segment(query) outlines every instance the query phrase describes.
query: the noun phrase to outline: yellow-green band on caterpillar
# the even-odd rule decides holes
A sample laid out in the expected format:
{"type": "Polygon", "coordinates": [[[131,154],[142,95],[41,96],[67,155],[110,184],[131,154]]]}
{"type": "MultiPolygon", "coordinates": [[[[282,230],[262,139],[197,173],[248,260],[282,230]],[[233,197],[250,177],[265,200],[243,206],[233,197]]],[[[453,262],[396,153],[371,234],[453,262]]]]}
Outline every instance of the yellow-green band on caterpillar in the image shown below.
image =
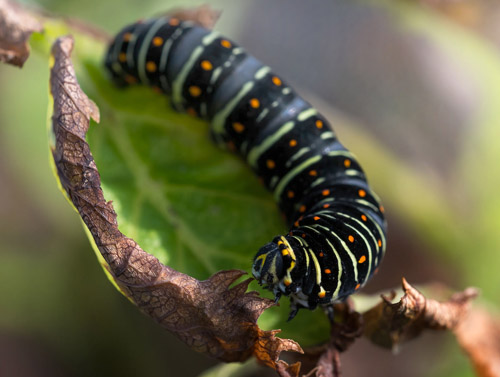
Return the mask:
{"type": "Polygon", "coordinates": [[[370,189],[364,173],[356,159],[339,141],[326,119],[315,109],[292,90],[282,78],[230,40],[217,33],[175,18],[157,18],[129,25],[119,32],[109,47],[105,64],[115,83],[124,86],[139,83],[146,84],[172,97],[173,107],[210,121],[213,139],[219,144],[236,152],[255,170],[263,183],[274,195],[290,226],[290,233],[276,237],[257,252],[252,267],[253,276],[274,293],[277,300],[283,295],[290,296],[291,308],[290,318],[294,317],[300,308],[315,309],[318,305],[329,309],[335,301],[342,301],[366,283],[377,269],[386,249],[386,224],[379,199],[370,189]]]}

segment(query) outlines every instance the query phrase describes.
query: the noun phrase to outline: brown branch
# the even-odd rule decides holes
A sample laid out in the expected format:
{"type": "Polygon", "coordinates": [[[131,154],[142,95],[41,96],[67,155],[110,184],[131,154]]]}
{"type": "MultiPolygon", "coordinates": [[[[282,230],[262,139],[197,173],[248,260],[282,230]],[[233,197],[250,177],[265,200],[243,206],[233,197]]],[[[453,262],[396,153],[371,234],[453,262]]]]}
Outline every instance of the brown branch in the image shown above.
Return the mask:
{"type": "MultiPolygon", "coordinates": [[[[477,357],[483,354],[485,345],[475,346],[470,344],[477,344],[484,335],[484,331],[479,331],[475,336],[471,337],[471,330],[473,326],[468,316],[471,300],[477,296],[478,291],[472,287],[453,295],[449,300],[442,302],[427,298],[404,279],[402,283],[404,294],[397,304],[392,302],[396,295],[393,291],[389,297],[383,296],[381,302],[362,314],[355,311],[352,303],[349,299],[343,304],[335,305],[335,311],[338,322],[332,323],[330,340],[324,344],[306,349],[304,355],[296,355],[292,358],[301,362],[311,370],[304,376],[331,377],[341,376],[340,354],[349,348],[362,334],[374,343],[385,348],[393,349],[418,336],[425,330],[454,330],[463,348],[470,354],[474,364],[479,368],[487,370],[483,363],[487,363],[489,368],[498,367],[497,363],[486,359],[491,356],[500,354],[500,326],[497,322],[495,341],[488,343],[495,351],[486,353],[484,357],[477,357]]],[[[481,377],[500,377],[500,374],[480,374],[481,377]]],[[[487,325],[490,330],[494,327],[487,325]]]]}
{"type": "Polygon", "coordinates": [[[500,377],[500,322],[499,317],[495,318],[483,308],[474,308],[465,319],[454,328],[454,332],[460,345],[468,355],[479,377],[500,377]]]}
{"type": "Polygon", "coordinates": [[[363,314],[365,322],[365,334],[372,342],[386,348],[395,348],[400,344],[416,337],[425,329],[451,329],[463,319],[469,308],[470,301],[478,295],[477,289],[470,288],[458,294],[453,295],[447,302],[440,302],[426,298],[403,278],[402,284],[404,295],[398,303],[392,304],[390,299],[382,295],[383,301],[378,305],[363,314]]]}

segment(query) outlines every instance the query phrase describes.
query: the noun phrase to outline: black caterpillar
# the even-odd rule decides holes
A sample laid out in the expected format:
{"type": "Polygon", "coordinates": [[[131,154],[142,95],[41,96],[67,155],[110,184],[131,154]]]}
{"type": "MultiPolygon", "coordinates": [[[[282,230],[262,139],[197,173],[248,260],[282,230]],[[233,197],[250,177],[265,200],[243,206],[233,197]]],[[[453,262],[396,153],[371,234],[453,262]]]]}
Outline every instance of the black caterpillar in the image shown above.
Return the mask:
{"type": "Polygon", "coordinates": [[[278,236],[259,250],[253,261],[252,275],[278,298],[283,294],[290,297],[291,307],[290,320],[300,308],[313,309],[321,304],[332,316],[332,303],[341,301],[364,285],[377,268],[385,252],[386,225],[382,207],[377,197],[368,186],[365,175],[355,158],[338,140],[327,120],[299,96],[277,75],[234,43],[215,32],[176,18],[163,17],[139,22],[125,27],[116,37],[110,46],[106,58],[106,66],[117,83],[123,85],[138,83],[147,84],[171,96],[174,108],[210,121],[212,136],[216,142],[238,152],[249,164],[274,196],[291,227],[288,235],[278,236]]]}

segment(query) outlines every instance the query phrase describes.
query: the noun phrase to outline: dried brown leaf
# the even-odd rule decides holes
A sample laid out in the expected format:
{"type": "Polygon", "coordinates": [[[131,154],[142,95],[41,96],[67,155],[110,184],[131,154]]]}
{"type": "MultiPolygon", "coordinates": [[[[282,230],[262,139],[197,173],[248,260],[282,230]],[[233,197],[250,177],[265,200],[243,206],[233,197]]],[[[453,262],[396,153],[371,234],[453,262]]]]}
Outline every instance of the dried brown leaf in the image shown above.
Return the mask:
{"type": "Polygon", "coordinates": [[[283,361],[279,360],[274,368],[275,368],[277,372],[280,377],[297,377],[299,374],[301,366],[300,362],[295,363],[290,365],[283,361]]]}
{"type": "Polygon", "coordinates": [[[300,362],[289,365],[279,359],[280,353],[284,351],[292,351],[300,353],[304,353],[303,352],[299,344],[292,340],[286,339],[280,339],[275,336],[280,330],[266,331],[261,331],[260,329],[259,340],[255,343],[254,354],[259,361],[264,364],[277,370],[280,376],[289,376],[293,377],[297,376],[300,369],[300,362]]]}
{"type": "Polygon", "coordinates": [[[426,7],[431,8],[453,21],[465,26],[472,27],[478,26],[484,19],[487,13],[487,3],[480,0],[417,0],[426,7]]]}
{"type": "Polygon", "coordinates": [[[439,302],[435,300],[426,298],[403,278],[402,284],[404,295],[398,303],[392,304],[390,299],[382,296],[383,301],[363,314],[365,325],[364,333],[371,341],[383,347],[394,349],[403,342],[413,339],[426,329],[452,329],[464,318],[468,311],[470,302],[478,293],[476,289],[469,288],[462,292],[454,295],[446,302],[439,302]]]}
{"type": "Polygon", "coordinates": [[[500,377],[500,320],[491,316],[485,309],[479,308],[474,308],[464,320],[459,325],[454,328],[454,332],[460,345],[467,353],[479,377],[500,377]]]}
{"type": "Polygon", "coordinates": [[[51,70],[50,87],[54,102],[52,122],[56,143],[52,150],[53,157],[62,186],[83,219],[106,263],[106,267],[123,293],[129,297],[139,308],[195,350],[224,361],[242,361],[253,355],[266,364],[278,370],[290,371],[290,376],[297,376],[298,365],[289,366],[278,358],[281,351],[302,351],[294,341],[275,338],[276,331],[261,331],[255,322],[263,311],[274,304],[271,300],[258,297],[256,292],[246,292],[250,279],[231,287],[245,272],[235,270],[218,272],[205,281],[199,281],[160,263],[158,259],[141,249],[135,241],[125,236],[118,230],[116,214],[111,203],[105,201],[97,168],[85,138],[91,118],[98,121],[99,113],[95,104],[87,98],[78,85],[70,58],[73,42],[69,36],[56,40],[52,50],[54,64],[51,70]]]}
{"type": "Polygon", "coordinates": [[[18,5],[7,0],[0,0],[0,61],[20,67],[22,67],[24,63],[29,57],[29,50],[28,39],[33,32],[42,32],[42,26],[33,16],[18,5]]]}

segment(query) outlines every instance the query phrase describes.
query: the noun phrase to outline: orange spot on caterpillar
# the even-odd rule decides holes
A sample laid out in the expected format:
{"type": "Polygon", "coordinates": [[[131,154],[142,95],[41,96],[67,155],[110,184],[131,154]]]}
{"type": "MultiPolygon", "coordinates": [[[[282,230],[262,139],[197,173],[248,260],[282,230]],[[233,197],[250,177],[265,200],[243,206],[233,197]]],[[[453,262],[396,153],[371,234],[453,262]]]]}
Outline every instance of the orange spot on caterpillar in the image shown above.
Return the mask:
{"type": "Polygon", "coordinates": [[[358,290],[360,288],[360,284],[358,283],[355,288],[355,290],[358,290]]]}
{"type": "Polygon", "coordinates": [[[360,264],[365,262],[366,261],[366,257],[364,254],[363,257],[362,255],[358,261],[359,264],[360,262],[360,264]]]}
{"type": "Polygon", "coordinates": [[[125,42],[129,42],[130,41],[132,37],[132,33],[128,32],[129,33],[125,33],[123,37],[123,41],[125,42]]]}
{"type": "Polygon", "coordinates": [[[329,269],[325,269],[324,272],[326,274],[331,274],[331,270],[329,269]]]}
{"type": "Polygon", "coordinates": [[[230,41],[223,39],[224,40],[220,40],[222,41],[220,42],[222,46],[226,48],[230,48],[232,45],[230,41]]]}
{"type": "Polygon", "coordinates": [[[317,172],[316,170],[312,170],[307,173],[311,176],[317,176],[317,172]]]}
{"type": "Polygon", "coordinates": [[[259,108],[260,104],[260,101],[256,98],[252,98],[249,103],[251,107],[257,109],[255,108],[259,108]]]}
{"type": "Polygon", "coordinates": [[[321,218],[318,216],[314,216],[314,220],[317,221],[321,218]]]}
{"type": "Polygon", "coordinates": [[[361,188],[358,192],[358,195],[361,197],[365,197],[366,195],[366,191],[362,189],[361,188]]]}
{"type": "Polygon", "coordinates": [[[385,210],[383,206],[381,205],[379,208],[380,212],[383,213],[385,212],[385,210]]]}
{"type": "Polygon", "coordinates": [[[290,140],[289,145],[291,147],[295,147],[297,145],[297,141],[295,139],[291,139],[293,140],[290,140]]]}
{"type": "Polygon", "coordinates": [[[284,249],[283,251],[282,249],[282,256],[290,255],[289,254],[289,253],[288,249],[284,249]]]}
{"type": "Polygon", "coordinates": [[[274,169],[276,165],[274,161],[269,159],[269,160],[266,161],[266,165],[268,169],[274,169]]]}
{"type": "Polygon", "coordinates": [[[291,280],[285,279],[284,281],[284,285],[287,286],[288,286],[293,282],[291,280]]]}
{"type": "Polygon", "coordinates": [[[322,291],[318,293],[318,297],[320,298],[324,298],[326,296],[326,292],[324,291],[322,291]]]}
{"type": "Polygon", "coordinates": [[[318,119],[319,120],[316,120],[315,124],[318,129],[321,129],[323,127],[323,123],[322,121],[318,119]]]}
{"type": "Polygon", "coordinates": [[[306,236],[306,234],[304,233],[300,235],[302,236],[300,237],[305,238],[306,236]]]}
{"type": "Polygon", "coordinates": [[[197,113],[195,109],[191,107],[190,107],[186,109],[186,113],[189,115],[193,116],[197,116],[197,113]]]}
{"type": "Polygon", "coordinates": [[[352,242],[350,243],[354,242],[354,237],[351,235],[349,235],[348,238],[349,242],[352,242]]]}
{"type": "Polygon", "coordinates": [[[344,165],[347,169],[348,168],[351,166],[351,161],[349,159],[345,159],[344,161],[344,165]]]}
{"type": "Polygon", "coordinates": [[[148,61],[146,64],[146,70],[149,72],[155,72],[157,68],[156,63],[152,61],[148,61]]]}
{"type": "Polygon", "coordinates": [[[299,209],[300,214],[301,213],[304,213],[306,211],[306,207],[305,205],[301,205],[299,209]]]}
{"type": "Polygon", "coordinates": [[[367,217],[363,214],[362,216],[361,214],[361,219],[366,222],[367,221],[367,217]]]}
{"type": "Polygon", "coordinates": [[[322,253],[321,251],[319,254],[319,257],[323,257],[324,255],[323,251],[322,253]]]}
{"type": "Polygon", "coordinates": [[[213,66],[211,62],[207,60],[203,60],[200,65],[202,69],[208,71],[213,69],[213,66]]]}
{"type": "Polygon", "coordinates": [[[330,190],[326,189],[322,191],[322,195],[324,196],[328,196],[330,194],[330,190]]]}
{"type": "Polygon", "coordinates": [[[158,36],[157,36],[153,38],[152,43],[154,46],[158,47],[162,45],[163,43],[163,38],[158,36]]]}
{"type": "Polygon", "coordinates": [[[382,242],[379,238],[378,242],[378,246],[381,247],[382,247],[382,242]]]}
{"type": "Polygon", "coordinates": [[[294,226],[297,227],[299,226],[299,221],[298,220],[294,222],[294,226]]]}
{"type": "Polygon", "coordinates": [[[272,81],[276,86],[281,86],[282,84],[282,83],[281,79],[276,76],[273,76],[272,81]]]}
{"type": "Polygon", "coordinates": [[[179,25],[180,21],[176,18],[171,18],[169,22],[169,23],[171,26],[175,26],[179,25]]]}
{"type": "Polygon", "coordinates": [[[287,197],[291,199],[292,198],[293,198],[295,194],[294,193],[293,191],[289,190],[287,193],[287,197]]]}
{"type": "Polygon", "coordinates": [[[328,204],[324,204],[323,207],[324,209],[325,207],[325,209],[330,207],[330,204],[326,203],[328,204]]]}
{"type": "Polygon", "coordinates": [[[196,86],[190,86],[188,90],[191,96],[194,97],[199,97],[201,95],[202,91],[200,87],[196,86]]]}
{"type": "Polygon", "coordinates": [[[118,60],[123,63],[124,62],[126,62],[127,58],[127,57],[126,53],[122,52],[121,52],[118,57],[118,60]]]}
{"type": "Polygon", "coordinates": [[[233,129],[238,133],[242,133],[245,129],[245,126],[242,124],[238,122],[234,122],[232,125],[233,129]]]}

